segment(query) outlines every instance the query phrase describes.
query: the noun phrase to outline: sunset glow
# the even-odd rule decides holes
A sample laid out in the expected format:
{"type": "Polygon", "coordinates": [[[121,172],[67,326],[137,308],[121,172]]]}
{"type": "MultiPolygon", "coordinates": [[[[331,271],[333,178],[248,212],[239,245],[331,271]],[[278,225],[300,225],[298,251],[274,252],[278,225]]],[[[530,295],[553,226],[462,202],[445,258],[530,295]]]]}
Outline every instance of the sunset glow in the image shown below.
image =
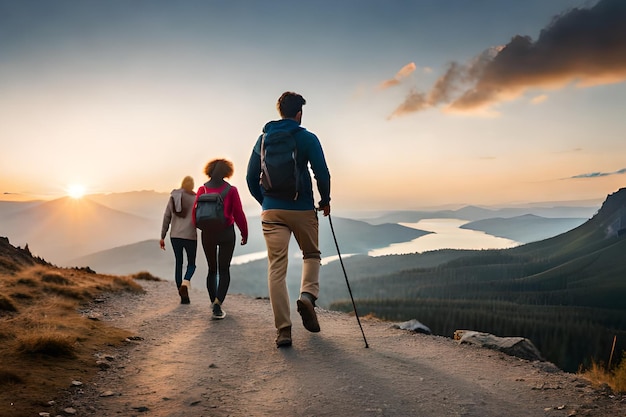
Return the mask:
{"type": "Polygon", "coordinates": [[[294,90],[305,97],[302,125],[320,138],[332,177],[332,202],[339,209],[407,209],[449,204],[509,204],[513,202],[598,200],[626,185],[626,119],[622,115],[626,98],[625,9],[621,0],[425,1],[260,2],[249,0],[226,2],[182,0],[175,2],[78,2],[67,0],[48,2],[44,13],[38,0],[0,1],[0,146],[0,193],[49,199],[69,194],[78,199],[86,192],[79,186],[67,191],[63,185],[73,180],[114,194],[148,189],[169,194],[189,174],[198,186],[208,180],[202,169],[211,158],[222,157],[232,160],[236,170],[230,182],[239,189],[244,207],[259,207],[246,188],[245,173],[252,147],[267,121],[277,119],[276,101],[283,91],[294,90]],[[41,187],[42,179],[61,186],[41,187]]]}
{"type": "Polygon", "coordinates": [[[72,198],[76,199],[80,199],[81,198],[85,195],[86,190],[84,186],[77,184],[72,184],[67,187],[67,195],[72,198]]]}

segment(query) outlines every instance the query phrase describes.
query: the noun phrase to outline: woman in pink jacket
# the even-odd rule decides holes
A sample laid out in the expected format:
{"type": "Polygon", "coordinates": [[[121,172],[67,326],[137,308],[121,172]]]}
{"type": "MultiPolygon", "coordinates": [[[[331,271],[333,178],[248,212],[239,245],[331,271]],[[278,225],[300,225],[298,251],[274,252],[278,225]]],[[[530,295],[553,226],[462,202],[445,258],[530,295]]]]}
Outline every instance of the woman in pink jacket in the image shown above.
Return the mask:
{"type": "Polygon", "coordinates": [[[201,237],[202,245],[208,264],[207,287],[212,305],[213,319],[223,319],[226,315],[221,307],[227,294],[230,282],[230,265],[234,252],[236,239],[234,225],[236,224],[241,234],[241,245],[246,245],[248,237],[247,221],[237,188],[226,182],[224,178],[230,178],[235,171],[231,161],[224,159],[213,159],[207,163],[204,171],[210,180],[197,189],[196,201],[194,205],[193,216],[194,226],[196,221],[196,210],[198,197],[206,193],[220,193],[229,186],[228,191],[224,197],[224,208],[225,226],[220,230],[201,230],[201,237]]]}

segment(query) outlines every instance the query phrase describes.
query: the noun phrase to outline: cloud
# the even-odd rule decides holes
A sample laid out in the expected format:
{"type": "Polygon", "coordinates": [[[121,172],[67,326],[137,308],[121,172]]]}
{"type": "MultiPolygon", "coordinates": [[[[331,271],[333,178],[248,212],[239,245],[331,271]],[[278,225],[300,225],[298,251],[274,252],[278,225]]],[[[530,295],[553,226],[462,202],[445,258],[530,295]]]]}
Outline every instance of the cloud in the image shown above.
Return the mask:
{"type": "Polygon", "coordinates": [[[591,178],[596,178],[609,176],[613,175],[617,175],[626,174],[626,168],[624,168],[617,171],[611,172],[596,172],[580,174],[570,177],[570,179],[591,178]]]}
{"type": "Polygon", "coordinates": [[[589,9],[575,8],[555,17],[549,25],[541,31],[536,42],[527,36],[515,35],[507,45],[488,49],[466,64],[452,62],[428,93],[412,90],[404,101],[389,118],[442,105],[449,112],[469,112],[484,111],[502,102],[517,99],[529,89],[558,89],[574,83],[577,87],[588,87],[596,85],[626,81],[626,0],[601,0],[589,9]]]}
{"type": "Polygon", "coordinates": [[[532,98],[530,101],[533,104],[539,104],[545,102],[548,98],[549,97],[545,94],[541,94],[532,98]]]}
{"type": "Polygon", "coordinates": [[[413,61],[400,69],[392,79],[386,80],[381,83],[378,88],[381,89],[385,89],[391,87],[400,83],[402,79],[407,77],[416,70],[416,65],[413,61]]]}

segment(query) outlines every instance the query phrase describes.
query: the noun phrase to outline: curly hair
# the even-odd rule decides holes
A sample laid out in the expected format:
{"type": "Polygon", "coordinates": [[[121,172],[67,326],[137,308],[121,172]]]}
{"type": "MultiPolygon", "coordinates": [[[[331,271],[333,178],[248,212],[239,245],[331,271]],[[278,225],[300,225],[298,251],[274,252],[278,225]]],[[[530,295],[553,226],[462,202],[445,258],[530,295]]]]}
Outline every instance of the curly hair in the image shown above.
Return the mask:
{"type": "Polygon", "coordinates": [[[225,178],[229,178],[233,175],[234,171],[234,167],[232,162],[226,159],[218,158],[219,159],[214,159],[208,162],[205,167],[204,172],[209,178],[216,177],[225,178]]]}

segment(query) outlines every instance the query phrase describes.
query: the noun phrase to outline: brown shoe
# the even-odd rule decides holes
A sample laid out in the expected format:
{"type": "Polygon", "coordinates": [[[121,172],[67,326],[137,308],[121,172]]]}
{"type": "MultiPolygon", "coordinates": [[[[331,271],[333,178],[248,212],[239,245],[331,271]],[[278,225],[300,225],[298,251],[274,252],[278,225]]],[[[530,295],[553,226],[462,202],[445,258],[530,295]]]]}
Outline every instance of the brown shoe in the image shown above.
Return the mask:
{"type": "Polygon", "coordinates": [[[181,286],[179,289],[179,294],[181,298],[181,304],[190,304],[190,300],[188,292],[188,287],[185,285],[181,285],[181,286]]]}
{"type": "Polygon", "coordinates": [[[297,300],[297,310],[301,316],[303,324],[306,329],[311,332],[319,332],[320,328],[313,303],[308,298],[304,297],[297,300]]]}
{"type": "Polygon", "coordinates": [[[291,326],[289,326],[277,330],[277,334],[276,341],[277,348],[286,347],[288,347],[292,345],[291,333],[291,326]]]}

